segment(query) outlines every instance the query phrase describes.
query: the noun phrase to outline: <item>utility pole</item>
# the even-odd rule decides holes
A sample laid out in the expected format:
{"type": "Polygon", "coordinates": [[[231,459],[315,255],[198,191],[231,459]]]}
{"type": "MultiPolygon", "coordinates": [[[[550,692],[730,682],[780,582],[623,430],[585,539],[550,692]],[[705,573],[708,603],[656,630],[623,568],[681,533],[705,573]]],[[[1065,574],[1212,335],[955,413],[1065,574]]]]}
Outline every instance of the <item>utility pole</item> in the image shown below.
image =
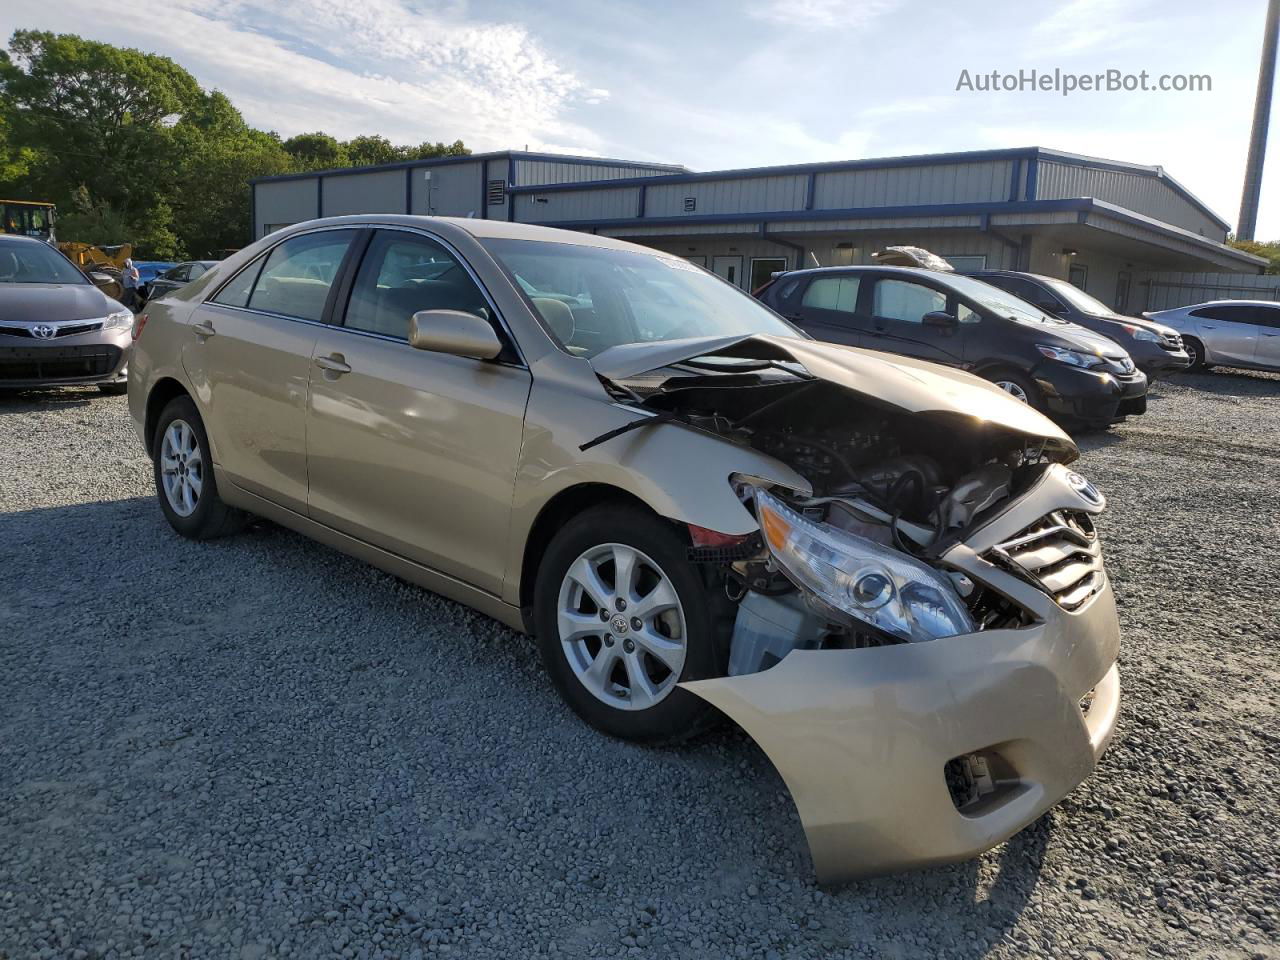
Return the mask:
{"type": "Polygon", "coordinates": [[[1280,0],[1269,0],[1251,136],[1245,175],[1241,206],[1236,235],[1239,240],[1255,240],[1255,234],[1269,121],[1276,68],[1278,31],[1280,31],[1280,0]]]}

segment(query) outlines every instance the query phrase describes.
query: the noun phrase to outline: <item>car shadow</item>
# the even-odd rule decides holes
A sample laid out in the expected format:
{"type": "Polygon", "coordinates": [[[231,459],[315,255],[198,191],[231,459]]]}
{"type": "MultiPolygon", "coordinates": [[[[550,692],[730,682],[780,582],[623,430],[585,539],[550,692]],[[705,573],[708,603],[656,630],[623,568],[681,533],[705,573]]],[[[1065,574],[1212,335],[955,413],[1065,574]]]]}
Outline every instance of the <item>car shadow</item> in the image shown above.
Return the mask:
{"type": "Polygon", "coordinates": [[[1220,396],[1273,398],[1280,397],[1280,374],[1234,368],[1217,367],[1210,371],[1195,373],[1183,373],[1170,376],[1166,382],[1170,384],[1220,396]]]}
{"type": "Polygon", "coordinates": [[[103,394],[96,386],[81,387],[31,388],[0,388],[0,415],[24,414],[87,406],[96,402],[123,401],[124,397],[114,397],[103,394]]]}

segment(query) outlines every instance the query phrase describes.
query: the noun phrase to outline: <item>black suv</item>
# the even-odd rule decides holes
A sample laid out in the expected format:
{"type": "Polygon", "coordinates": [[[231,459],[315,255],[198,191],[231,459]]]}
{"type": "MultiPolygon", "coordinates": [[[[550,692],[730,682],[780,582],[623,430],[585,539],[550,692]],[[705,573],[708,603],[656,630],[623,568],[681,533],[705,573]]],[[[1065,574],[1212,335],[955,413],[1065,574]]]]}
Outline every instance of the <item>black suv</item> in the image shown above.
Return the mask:
{"type": "Polygon", "coordinates": [[[1100,301],[1066,281],[1035,274],[1010,271],[982,271],[968,274],[1030,303],[1040,310],[1097,332],[1121,344],[1150,381],[1169,373],[1187,369],[1192,362],[1177,331],[1170,327],[1148,320],[1118,314],[1100,301]]]}
{"type": "Polygon", "coordinates": [[[1124,416],[1145,413],[1147,380],[1124,349],[1112,340],[1044,312],[1002,290],[968,276],[912,267],[869,266],[823,268],[782,273],[755,293],[758,298],[817,339],[925,359],[972,371],[1060,421],[1096,426],[1108,424],[1124,416]]]}

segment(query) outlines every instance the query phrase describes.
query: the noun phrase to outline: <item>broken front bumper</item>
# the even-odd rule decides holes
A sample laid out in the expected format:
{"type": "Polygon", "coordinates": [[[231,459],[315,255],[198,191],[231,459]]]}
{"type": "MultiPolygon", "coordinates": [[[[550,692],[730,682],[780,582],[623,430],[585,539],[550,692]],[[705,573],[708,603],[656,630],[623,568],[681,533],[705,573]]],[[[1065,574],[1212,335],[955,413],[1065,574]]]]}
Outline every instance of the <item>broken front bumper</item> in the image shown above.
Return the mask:
{"type": "MultiPolygon", "coordinates": [[[[755,739],[782,775],[797,805],[819,881],[832,882],[965,859],[985,851],[1037,819],[1089,775],[1112,736],[1119,706],[1118,627],[1111,586],[1105,582],[1084,606],[1069,612],[1027,586],[1024,599],[1046,615],[1031,627],[992,630],[931,641],[866,649],[794,651],[767,672],[681,684],[730,716],[755,739]],[[1005,772],[994,790],[962,813],[952,798],[945,771],[948,761],[976,753],[994,758],[1005,772]]],[[[960,559],[965,567],[983,563],[972,553],[960,559]]]]}

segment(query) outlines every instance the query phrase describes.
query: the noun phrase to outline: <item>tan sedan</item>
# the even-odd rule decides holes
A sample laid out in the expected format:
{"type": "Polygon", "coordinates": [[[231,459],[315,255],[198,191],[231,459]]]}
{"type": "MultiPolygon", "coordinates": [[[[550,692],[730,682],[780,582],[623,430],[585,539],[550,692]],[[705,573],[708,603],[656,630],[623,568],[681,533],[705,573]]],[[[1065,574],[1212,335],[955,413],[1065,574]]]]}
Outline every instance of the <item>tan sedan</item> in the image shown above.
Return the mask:
{"type": "Polygon", "coordinates": [[[550,676],[569,706],[598,729],[635,740],[679,739],[701,729],[721,710],[747,729],[776,764],[796,800],[820,879],[832,880],[970,857],[1027,825],[1087,776],[1109,741],[1119,704],[1117,615],[1092,522],[1105,503],[1092,485],[1066,467],[1078,451],[1053,423],[976,377],[919,361],[812,341],[732,286],[677,257],[609,239],[503,222],[386,216],[346,217],[300,224],[255,243],[152,307],[140,322],[129,374],[130,410],[153,461],[160,508],[178,533],[200,539],[234,531],[249,513],[269,518],[535,635],[550,676]]]}

